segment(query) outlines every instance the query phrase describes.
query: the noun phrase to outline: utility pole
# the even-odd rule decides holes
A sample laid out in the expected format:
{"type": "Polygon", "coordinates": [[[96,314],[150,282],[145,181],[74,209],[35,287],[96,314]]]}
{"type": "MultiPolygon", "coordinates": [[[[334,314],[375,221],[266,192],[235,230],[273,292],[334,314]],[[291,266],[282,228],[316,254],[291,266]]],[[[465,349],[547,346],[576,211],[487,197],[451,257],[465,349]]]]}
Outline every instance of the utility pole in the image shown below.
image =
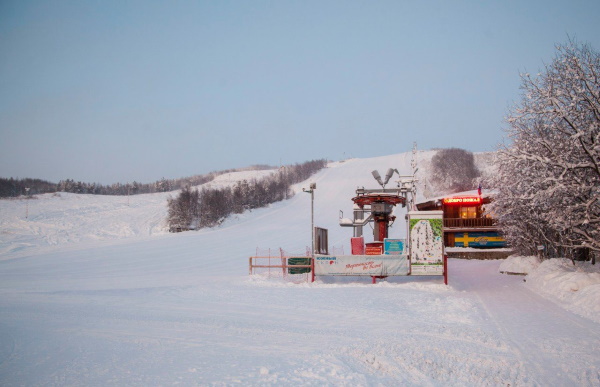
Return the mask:
{"type": "Polygon", "coordinates": [[[314,203],[314,191],[316,188],[316,183],[310,183],[310,188],[311,189],[307,190],[303,188],[303,192],[310,193],[311,195],[311,253],[314,257],[314,203]]]}

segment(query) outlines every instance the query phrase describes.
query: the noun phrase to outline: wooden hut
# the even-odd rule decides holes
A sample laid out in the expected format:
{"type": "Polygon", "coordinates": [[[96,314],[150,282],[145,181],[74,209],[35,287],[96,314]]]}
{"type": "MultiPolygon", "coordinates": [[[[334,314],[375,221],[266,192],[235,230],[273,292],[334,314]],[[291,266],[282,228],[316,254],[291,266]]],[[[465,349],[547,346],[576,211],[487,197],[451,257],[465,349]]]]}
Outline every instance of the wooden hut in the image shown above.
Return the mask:
{"type": "Polygon", "coordinates": [[[492,194],[481,195],[478,191],[470,191],[437,198],[417,204],[417,208],[422,211],[443,210],[444,239],[445,247],[501,248],[506,246],[506,242],[502,236],[495,220],[487,205],[492,201],[492,194]]]}

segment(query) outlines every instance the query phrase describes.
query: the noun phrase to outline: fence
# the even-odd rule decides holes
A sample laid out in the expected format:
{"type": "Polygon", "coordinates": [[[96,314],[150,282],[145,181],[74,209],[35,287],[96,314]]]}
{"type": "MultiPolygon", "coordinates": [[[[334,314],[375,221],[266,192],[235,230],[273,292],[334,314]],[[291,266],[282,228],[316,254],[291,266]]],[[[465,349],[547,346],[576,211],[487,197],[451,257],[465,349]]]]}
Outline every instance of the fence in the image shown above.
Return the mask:
{"type": "Polygon", "coordinates": [[[333,246],[331,249],[331,254],[335,256],[336,255],[345,255],[344,250],[343,244],[339,246],[333,246]]]}
{"type": "Polygon", "coordinates": [[[263,276],[267,278],[278,278],[292,282],[314,282],[314,263],[308,248],[304,254],[292,254],[280,248],[276,249],[261,249],[257,248],[256,255],[249,258],[249,274],[263,276]]]}
{"type": "Polygon", "coordinates": [[[497,220],[490,218],[447,218],[443,220],[444,224],[444,228],[476,228],[497,227],[497,220]]]}

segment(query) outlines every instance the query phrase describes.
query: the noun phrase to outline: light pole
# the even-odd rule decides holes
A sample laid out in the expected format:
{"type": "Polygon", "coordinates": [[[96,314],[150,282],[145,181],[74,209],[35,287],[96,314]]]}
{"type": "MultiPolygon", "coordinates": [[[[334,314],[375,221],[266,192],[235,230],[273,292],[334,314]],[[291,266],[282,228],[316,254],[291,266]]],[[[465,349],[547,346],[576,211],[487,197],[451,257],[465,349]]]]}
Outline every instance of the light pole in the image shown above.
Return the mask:
{"type": "Polygon", "coordinates": [[[316,188],[316,183],[310,183],[310,188],[311,189],[307,190],[303,188],[303,192],[310,193],[311,195],[311,253],[314,257],[314,191],[316,188]]]}
{"type": "Polygon", "coordinates": [[[30,189],[31,188],[27,187],[25,188],[26,194],[26,219],[28,219],[28,193],[30,189]]]}

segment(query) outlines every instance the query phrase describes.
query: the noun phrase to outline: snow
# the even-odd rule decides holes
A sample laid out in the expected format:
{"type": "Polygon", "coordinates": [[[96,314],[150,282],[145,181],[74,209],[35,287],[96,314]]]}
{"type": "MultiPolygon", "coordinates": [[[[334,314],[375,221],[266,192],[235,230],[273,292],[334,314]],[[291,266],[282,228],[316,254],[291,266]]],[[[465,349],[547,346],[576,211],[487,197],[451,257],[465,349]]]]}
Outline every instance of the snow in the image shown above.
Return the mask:
{"type": "MultiPolygon", "coordinates": [[[[29,200],[0,200],[0,259],[25,255],[33,249],[37,251],[54,251],[56,246],[75,245],[85,243],[94,243],[119,239],[143,238],[167,234],[168,230],[166,223],[167,211],[167,198],[176,196],[180,191],[173,192],[124,196],[83,195],[67,193],[43,194],[29,200]]],[[[194,188],[222,188],[234,186],[238,181],[245,180],[260,179],[273,173],[273,170],[227,172],[218,176],[213,181],[194,188]]]]}
{"type": "MultiPolygon", "coordinates": [[[[580,300],[544,294],[535,284],[534,277],[508,276],[499,273],[501,261],[449,260],[449,286],[443,285],[441,277],[393,277],[372,285],[369,278],[318,277],[317,283],[295,284],[258,275],[248,276],[248,258],[258,247],[302,251],[310,244],[310,197],[300,191],[315,181],[315,225],[329,229],[330,246],[342,245],[348,252],[351,229],[338,226],[339,209],[350,215],[355,188],[376,186],[369,172],[393,167],[408,175],[411,153],[333,163],[308,181],[293,188],[298,193],[289,200],[233,217],[218,228],[175,234],[166,233],[161,223],[166,210],[166,194],[139,195],[128,198],[78,195],[42,195],[29,202],[29,219],[25,219],[24,200],[0,201],[0,385],[342,385],[600,385],[600,323],[571,310],[580,300]]],[[[398,220],[392,228],[391,238],[405,238],[404,210],[396,209],[398,220]]],[[[589,285],[571,293],[584,295],[598,285],[589,285]]]]}
{"type": "Polygon", "coordinates": [[[600,275],[600,265],[593,265],[589,262],[572,261],[565,258],[553,258],[542,261],[537,257],[510,256],[499,265],[499,273],[520,274],[528,274],[525,279],[527,287],[539,294],[555,302],[562,307],[575,313],[600,323],[600,275]]]}
{"type": "Polygon", "coordinates": [[[537,257],[509,256],[500,265],[499,270],[501,273],[518,274],[528,274],[532,272],[540,265],[540,261],[537,257]]]}
{"type": "Polygon", "coordinates": [[[571,260],[564,258],[556,258],[543,261],[536,269],[530,272],[526,279],[528,287],[553,300],[567,309],[600,323],[600,265],[593,265],[589,262],[580,262],[576,261],[575,266],[571,260]]]}

